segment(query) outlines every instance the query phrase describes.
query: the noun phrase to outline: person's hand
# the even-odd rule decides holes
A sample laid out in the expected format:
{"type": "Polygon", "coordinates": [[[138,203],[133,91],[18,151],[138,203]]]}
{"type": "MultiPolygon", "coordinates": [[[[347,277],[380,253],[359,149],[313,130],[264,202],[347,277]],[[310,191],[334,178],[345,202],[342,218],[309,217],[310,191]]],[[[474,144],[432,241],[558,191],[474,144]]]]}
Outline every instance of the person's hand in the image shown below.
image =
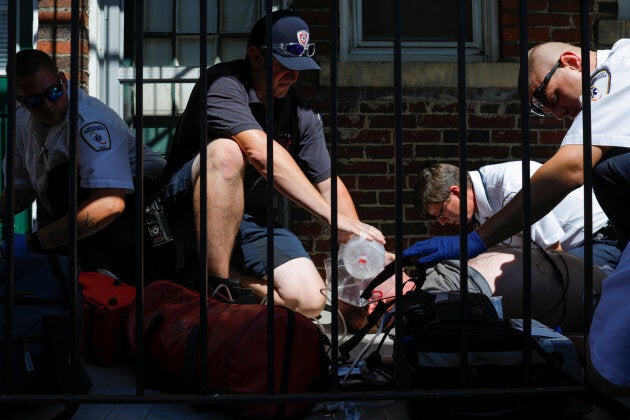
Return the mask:
{"type": "Polygon", "coordinates": [[[338,214],[338,227],[339,231],[358,236],[365,235],[368,241],[374,240],[385,245],[385,237],[379,229],[375,227],[362,222],[359,220],[353,219],[341,214],[338,214]]]}
{"type": "MultiPolygon", "coordinates": [[[[417,259],[416,264],[424,266],[431,266],[442,260],[449,259],[460,259],[460,238],[458,234],[451,236],[440,236],[417,242],[403,251],[403,259],[412,261],[417,259]]],[[[478,232],[472,232],[467,235],[468,247],[468,258],[472,258],[487,250],[487,248],[477,233],[478,232]]]]}

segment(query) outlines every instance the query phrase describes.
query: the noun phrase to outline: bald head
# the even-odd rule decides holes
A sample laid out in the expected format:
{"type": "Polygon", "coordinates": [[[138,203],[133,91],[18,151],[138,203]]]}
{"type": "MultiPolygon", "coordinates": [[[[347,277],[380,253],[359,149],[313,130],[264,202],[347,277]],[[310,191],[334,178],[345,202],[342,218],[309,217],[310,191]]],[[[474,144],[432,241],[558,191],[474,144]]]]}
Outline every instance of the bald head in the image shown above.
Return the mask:
{"type": "MultiPolygon", "coordinates": [[[[532,47],[528,52],[528,69],[530,76],[530,81],[541,79],[555,64],[560,59],[568,54],[575,56],[581,60],[581,47],[559,42],[548,42],[532,47]]],[[[594,71],[597,64],[597,55],[595,51],[590,51],[590,72],[594,71]]]]}
{"type": "Polygon", "coordinates": [[[528,51],[528,88],[530,103],[530,110],[532,114],[540,117],[552,114],[558,119],[562,119],[566,116],[573,118],[581,111],[582,74],[583,70],[590,74],[597,67],[597,54],[594,50],[589,52],[589,68],[583,69],[582,50],[577,46],[559,42],[549,42],[535,46],[528,51]]]}
{"type": "Polygon", "coordinates": [[[581,57],[581,48],[566,43],[556,42],[550,42],[536,45],[528,51],[528,67],[530,75],[539,72],[544,73],[548,72],[555,63],[559,60],[561,55],[566,52],[571,52],[581,57]]]}

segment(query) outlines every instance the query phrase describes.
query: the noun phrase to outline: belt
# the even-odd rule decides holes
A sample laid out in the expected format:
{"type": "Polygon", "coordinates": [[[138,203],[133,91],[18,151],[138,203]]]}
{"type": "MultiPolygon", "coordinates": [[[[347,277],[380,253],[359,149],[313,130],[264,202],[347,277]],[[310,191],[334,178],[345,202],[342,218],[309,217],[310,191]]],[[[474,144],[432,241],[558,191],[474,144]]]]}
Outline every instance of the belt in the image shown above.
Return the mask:
{"type": "Polygon", "coordinates": [[[593,238],[601,239],[618,240],[618,238],[615,230],[613,226],[609,223],[606,224],[606,225],[601,228],[593,234],[593,238]]]}

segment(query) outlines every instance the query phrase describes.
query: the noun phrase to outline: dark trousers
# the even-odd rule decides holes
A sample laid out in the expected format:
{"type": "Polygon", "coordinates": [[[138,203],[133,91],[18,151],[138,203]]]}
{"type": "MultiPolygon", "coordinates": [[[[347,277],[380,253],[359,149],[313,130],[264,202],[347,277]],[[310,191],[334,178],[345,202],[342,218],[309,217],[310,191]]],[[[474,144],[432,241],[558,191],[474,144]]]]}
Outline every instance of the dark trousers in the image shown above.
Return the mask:
{"type": "Polygon", "coordinates": [[[593,170],[593,189],[598,200],[602,208],[609,219],[615,230],[618,238],[620,247],[623,248],[630,238],[630,149],[620,148],[614,148],[597,164],[593,170]]]}

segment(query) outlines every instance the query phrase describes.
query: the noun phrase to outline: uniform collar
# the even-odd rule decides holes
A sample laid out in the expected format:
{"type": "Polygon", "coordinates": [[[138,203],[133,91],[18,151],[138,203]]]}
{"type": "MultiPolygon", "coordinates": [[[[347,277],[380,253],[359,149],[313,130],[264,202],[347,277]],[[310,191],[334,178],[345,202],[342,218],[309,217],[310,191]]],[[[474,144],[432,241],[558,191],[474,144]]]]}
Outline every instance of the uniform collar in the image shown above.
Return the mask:
{"type": "Polygon", "coordinates": [[[474,216],[480,224],[487,218],[491,216],[491,208],[489,203],[485,185],[481,172],[477,171],[470,171],[469,174],[471,178],[473,187],[473,191],[475,195],[476,209],[474,216]]]}

